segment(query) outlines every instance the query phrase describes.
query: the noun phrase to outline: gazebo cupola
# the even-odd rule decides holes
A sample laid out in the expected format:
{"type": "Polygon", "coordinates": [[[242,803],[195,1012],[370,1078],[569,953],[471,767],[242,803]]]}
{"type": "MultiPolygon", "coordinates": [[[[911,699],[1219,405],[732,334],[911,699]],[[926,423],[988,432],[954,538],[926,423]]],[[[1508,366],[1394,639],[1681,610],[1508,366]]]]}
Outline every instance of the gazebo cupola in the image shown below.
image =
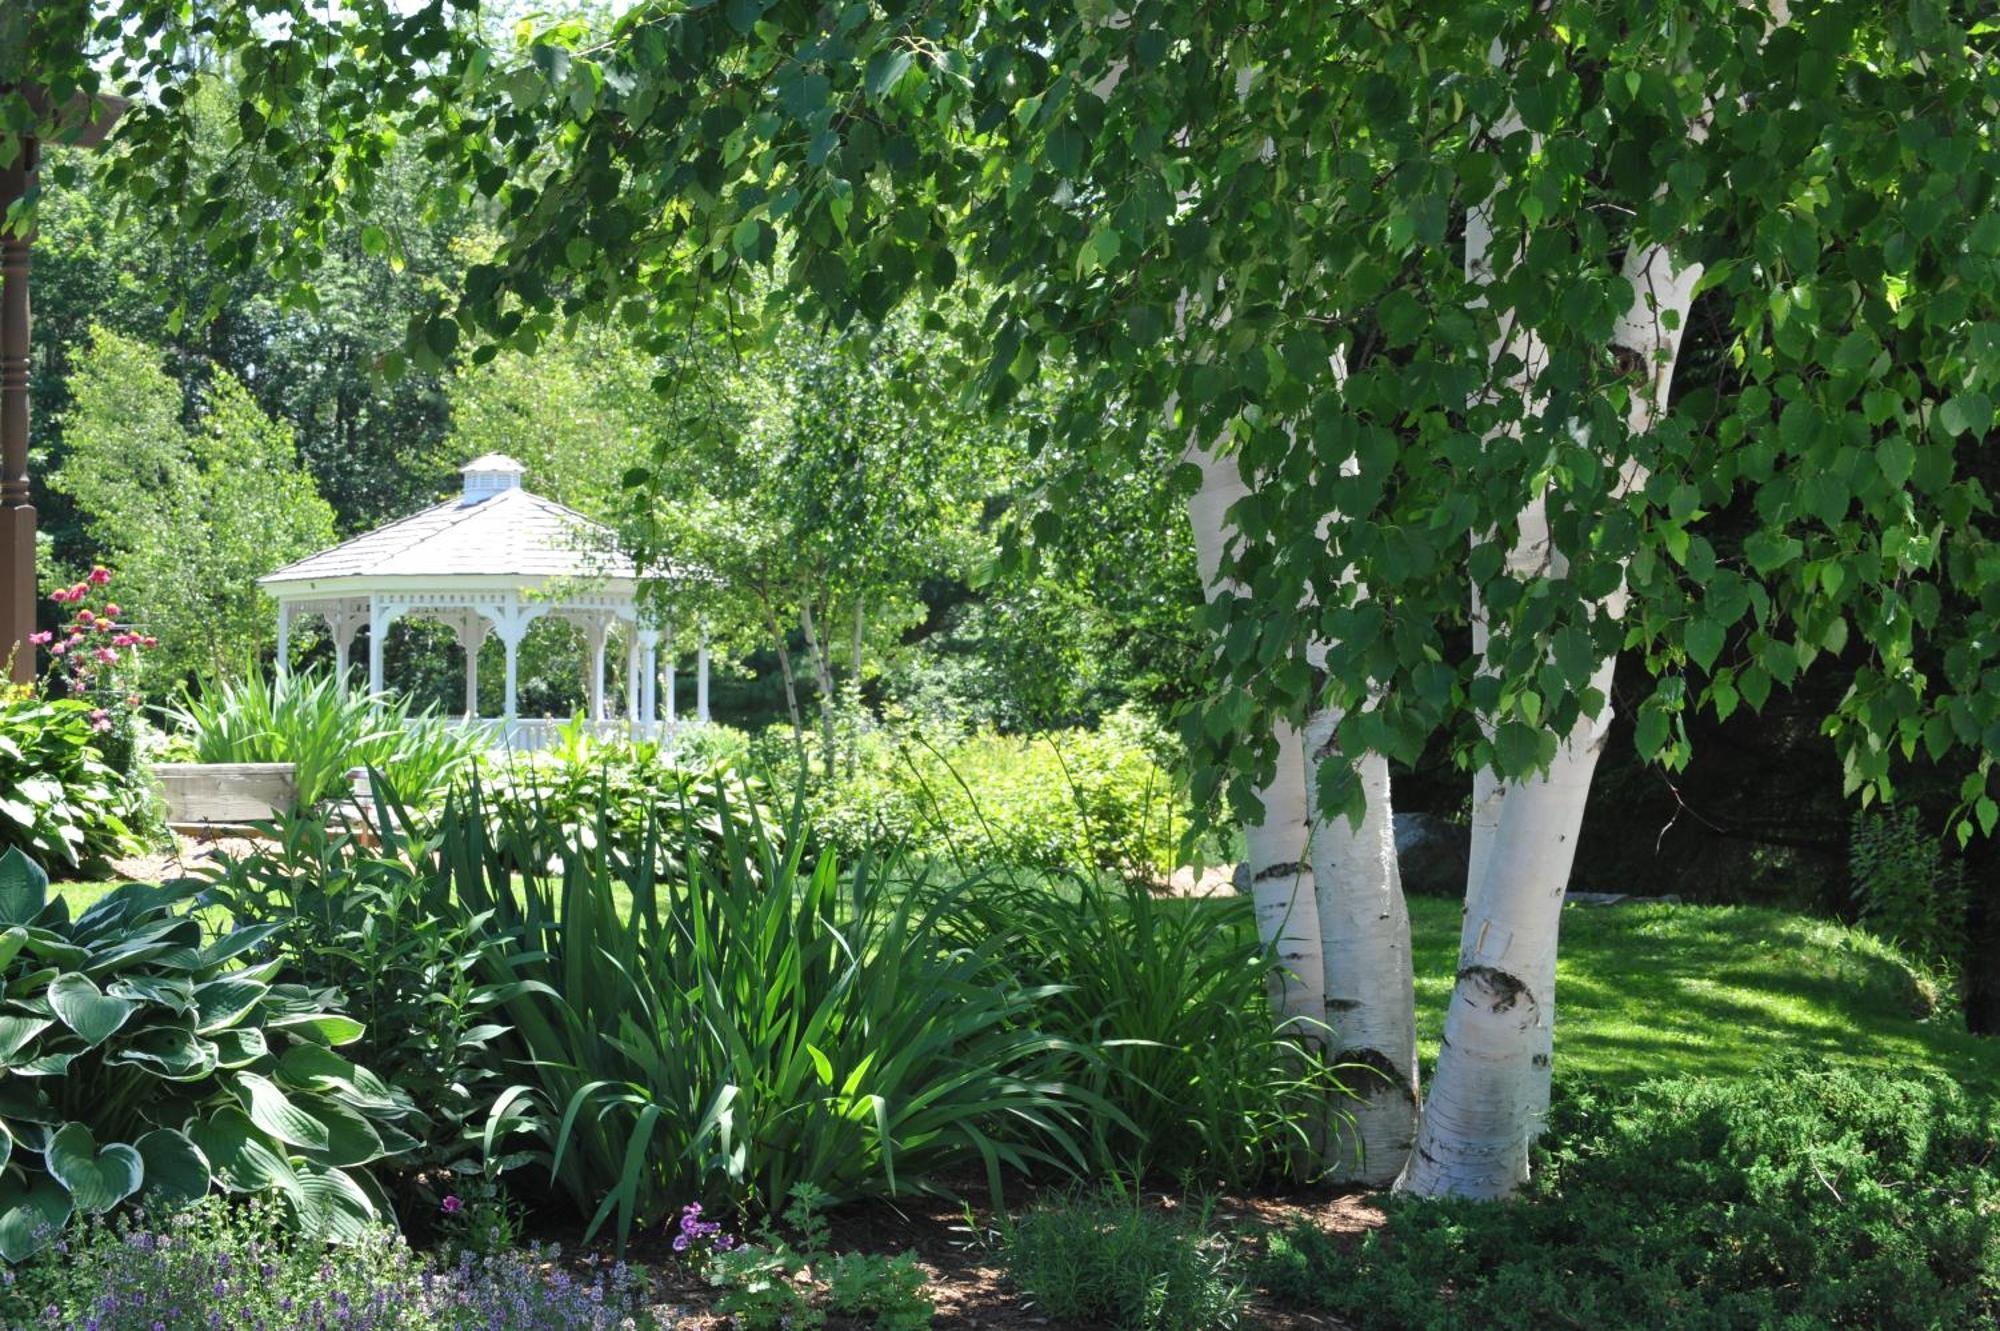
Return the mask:
{"type": "MultiPolygon", "coordinates": [[[[368,683],[374,693],[383,689],[383,645],[389,626],[401,617],[424,617],[451,627],[465,653],[465,717],[477,722],[478,652],[489,634],[501,640],[505,662],[504,715],[494,727],[510,746],[536,747],[548,726],[517,716],[518,652],[530,624],[546,615],[566,619],[581,629],[589,656],[590,718],[605,722],[606,654],[612,636],[622,637],[626,653],[628,725],[646,734],[674,720],[673,675],[669,666],[665,718],[659,716],[658,648],[664,635],[672,643],[672,625],[641,615],[637,571],[604,526],[523,487],[523,464],[501,454],[487,454],[464,465],[461,494],[277,570],[258,582],[279,604],[279,669],[289,668],[290,628],[299,615],[323,618],[335,648],[337,668],[347,670],[353,641],[363,628],[368,629],[368,683]]],[[[697,652],[697,713],[707,721],[707,651],[704,643],[697,652]]]]}
{"type": "Polygon", "coordinates": [[[473,505],[507,491],[521,488],[525,467],[516,460],[501,454],[489,453],[475,459],[460,469],[464,479],[461,504],[473,505]]]}

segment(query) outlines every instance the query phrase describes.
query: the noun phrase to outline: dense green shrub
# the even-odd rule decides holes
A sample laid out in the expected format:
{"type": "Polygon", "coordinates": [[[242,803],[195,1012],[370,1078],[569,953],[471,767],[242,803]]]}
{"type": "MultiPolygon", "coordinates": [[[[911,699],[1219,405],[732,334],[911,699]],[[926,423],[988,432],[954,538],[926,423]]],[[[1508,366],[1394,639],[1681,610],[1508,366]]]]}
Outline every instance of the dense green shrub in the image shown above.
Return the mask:
{"type": "Polygon", "coordinates": [[[1360,1331],[1443,1331],[1447,1328],[1647,1327],[1668,1331],[1859,1328],[1875,1331],[1986,1327],[2000,1311],[2000,1117],[1950,1084],[1794,1064],[1742,1083],[1684,1079],[1651,1082],[1616,1100],[1572,1088],[1559,1098],[1536,1177],[1515,1205],[1391,1199],[1387,1227],[1350,1241],[1307,1227],[1274,1236],[1260,1279],[1290,1300],[1329,1310],[1360,1331]]]}
{"type": "Polygon", "coordinates": [[[330,1009],[327,994],[269,981],[277,963],[241,966],[238,961],[268,938],[272,926],[240,927],[204,943],[201,922],[174,909],[175,892],[137,884],[113,890],[73,922],[62,898],[49,899],[46,877],[15,848],[0,857],[0,990],[8,998],[0,1033],[0,1258],[19,1262],[76,1213],[103,1214],[144,1193],[171,1202],[198,1199],[212,1188],[281,1197],[307,1231],[350,1238],[379,1213],[379,1194],[362,1169],[410,1143],[396,1124],[415,1112],[406,1097],[334,1051],[362,1034],[361,1024],[330,1009]]]}
{"type": "MultiPolygon", "coordinates": [[[[204,896],[240,924],[265,926],[270,940],[258,952],[281,959],[286,980],[341,993],[343,1009],[366,1026],[350,1049],[354,1057],[408,1093],[425,1110],[421,1145],[404,1157],[406,1166],[467,1165],[478,1148],[477,1123],[496,1095],[508,1029],[498,1012],[505,991],[493,984],[491,956],[504,946],[486,916],[467,912],[452,897],[450,881],[389,816],[369,843],[309,816],[275,819],[275,838],[249,857],[223,860],[221,874],[204,896]]],[[[383,787],[377,797],[392,802],[393,792],[383,787]]]]}
{"type": "Polygon", "coordinates": [[[1051,881],[993,883],[968,897],[965,910],[975,936],[1007,939],[997,961],[1011,976],[1046,992],[1035,1019],[1046,1033],[1062,1037],[1076,1053],[1064,1075],[1120,1112],[1091,1118],[1095,1160],[1101,1168],[1171,1175],[1190,1173],[1238,1187],[1287,1173],[1306,1153],[1338,1082],[1309,1051],[1315,1031],[1279,1031],[1268,1007],[1269,950],[1259,943],[1247,898],[1159,898],[1141,884],[1074,874],[1051,881]]]}
{"type": "Polygon", "coordinates": [[[78,867],[134,849],[150,795],[135,780],[109,767],[97,746],[90,702],[70,699],[47,700],[0,685],[0,851],[17,846],[45,865],[78,867]]]}
{"type": "MultiPolygon", "coordinates": [[[[1166,737],[1131,711],[1113,714],[1096,730],[1074,729],[1031,738],[922,725],[897,715],[880,724],[849,721],[839,734],[832,776],[827,776],[817,736],[809,740],[803,762],[814,831],[825,843],[851,857],[894,841],[920,853],[1051,871],[1094,869],[1153,880],[1172,869],[1187,822],[1185,796],[1172,773],[1166,737]]],[[[757,753],[775,769],[774,783],[786,788],[799,777],[800,762],[788,731],[774,731],[760,743],[757,753]]]]}
{"type": "Polygon", "coordinates": [[[630,863],[576,846],[562,854],[559,877],[531,867],[521,872],[489,841],[475,792],[446,806],[436,839],[454,900],[510,941],[487,978],[513,987],[504,1008],[518,1042],[521,1083],[498,1096],[488,1131],[496,1150],[518,1129],[540,1141],[557,1185],[590,1219],[590,1233],[614,1219],[617,1236],[687,1196],[778,1205],[799,1181],[838,1197],[924,1188],[942,1171],[984,1161],[996,1187],[1001,1166],[1022,1168],[1055,1152],[1082,1159],[1064,1124],[1083,1101],[1048,1075],[1071,1052],[1031,1028],[1038,992],[995,968],[1004,939],[962,947],[944,927],[960,892],[904,879],[868,859],[842,869],[830,854],[804,867],[801,835],[771,836],[754,817],[746,839],[734,814],[720,818],[721,849],[684,820],[648,834],[681,838],[684,875],[655,876],[661,857],[646,847],[630,863]]]}
{"type": "Polygon", "coordinates": [[[1137,1195],[1119,1188],[1105,1188],[1046,1201],[1001,1228],[1001,1249],[1009,1277],[1038,1312],[1081,1325],[1110,1327],[1122,1331],[1219,1331],[1239,1324],[1246,1301],[1246,1283],[1234,1272],[1230,1243],[1214,1229],[1209,1205],[1150,1208],[1137,1195]]]}
{"type": "Polygon", "coordinates": [[[561,729],[548,749],[496,759],[478,778],[492,842],[519,869],[548,870],[571,842],[604,851],[618,864],[629,866],[644,852],[656,856],[652,871],[661,878],[685,874],[680,835],[648,836],[656,826],[695,830],[711,850],[721,849],[723,819],[735,819],[738,836],[750,836],[752,819],[761,819],[771,835],[777,835],[760,787],[720,762],[704,767],[689,766],[656,742],[594,737],[580,719],[561,729]]]}
{"type": "Polygon", "coordinates": [[[1939,837],[1925,827],[1916,807],[1855,813],[1852,823],[1848,866],[1854,899],[1864,925],[1899,945],[1924,964],[1949,972],[1957,970],[1966,938],[1967,888],[1962,864],[1947,859],[1939,837]]]}
{"type": "Polygon", "coordinates": [[[207,763],[294,763],[300,809],[349,797],[351,771],[364,767],[386,775],[397,790],[413,797],[443,791],[484,750],[485,740],[434,711],[416,709],[408,701],[392,695],[377,696],[352,688],[343,677],[320,673],[283,674],[268,684],[259,672],[251,672],[244,680],[216,683],[197,695],[189,694],[171,715],[186,743],[185,760],[207,763]]]}

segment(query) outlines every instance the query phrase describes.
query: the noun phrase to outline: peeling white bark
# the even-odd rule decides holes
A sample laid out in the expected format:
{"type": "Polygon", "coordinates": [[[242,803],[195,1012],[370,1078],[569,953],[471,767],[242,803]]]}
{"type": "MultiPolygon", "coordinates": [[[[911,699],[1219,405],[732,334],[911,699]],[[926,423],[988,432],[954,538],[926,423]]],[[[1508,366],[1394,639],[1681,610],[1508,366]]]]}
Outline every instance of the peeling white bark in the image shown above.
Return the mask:
{"type": "MultiPolygon", "coordinates": [[[[1307,862],[1308,820],[1305,749],[1298,728],[1281,723],[1273,728],[1279,755],[1274,778],[1259,794],[1264,811],[1260,822],[1245,826],[1245,863],[1260,939],[1275,952],[1276,968],[1271,978],[1272,1003],[1278,1019],[1308,1043],[1322,1041],[1325,1004],[1319,921],[1311,867],[1307,862]]],[[[1229,539],[1228,509],[1248,492],[1234,459],[1191,446],[1187,457],[1202,470],[1202,486],[1188,502],[1200,573],[1208,596],[1213,599],[1231,588],[1219,572],[1229,539]]]]}
{"type": "MultiPolygon", "coordinates": [[[[1344,818],[1318,821],[1312,838],[1311,867],[1318,901],[1328,1022],[1336,1034],[1333,1062],[1349,1066],[1341,1078],[1356,1098],[1334,1108],[1345,1116],[1328,1139],[1325,1162],[1330,1180],[1384,1187],[1401,1173],[1416,1133],[1419,1099],[1409,918],[1394,844],[1390,775],[1385,757],[1371,752],[1356,765],[1367,805],[1358,828],[1344,818]]],[[[1317,811],[1317,759],[1333,747],[1340,716],[1321,710],[1306,726],[1310,806],[1317,811]]]]}

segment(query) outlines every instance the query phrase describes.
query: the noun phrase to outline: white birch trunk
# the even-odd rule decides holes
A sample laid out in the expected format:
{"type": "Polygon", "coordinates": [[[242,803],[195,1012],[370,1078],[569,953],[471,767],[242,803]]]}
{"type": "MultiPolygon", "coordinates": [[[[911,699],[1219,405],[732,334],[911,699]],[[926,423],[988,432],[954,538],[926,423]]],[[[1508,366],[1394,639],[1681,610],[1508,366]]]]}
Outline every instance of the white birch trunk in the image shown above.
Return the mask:
{"type": "MultiPolygon", "coordinates": [[[[1343,1118],[1329,1137],[1325,1161],[1330,1181],[1382,1186],[1394,1181],[1403,1169],[1416,1133],[1419,1099],[1409,918],[1394,843],[1390,775],[1385,757],[1370,752],[1356,764],[1367,805],[1359,828],[1343,817],[1317,820],[1312,836],[1311,863],[1321,933],[1326,1014],[1335,1035],[1333,1063],[1348,1066],[1341,1079],[1355,1098],[1334,1108],[1343,1118]]],[[[1322,709],[1307,721],[1309,800],[1317,811],[1317,760],[1333,749],[1340,714],[1322,709]]]]}
{"type": "MultiPolygon", "coordinates": [[[[1318,913],[1311,868],[1307,861],[1308,817],[1305,750],[1297,728],[1281,723],[1273,727],[1278,747],[1277,769],[1271,783],[1258,793],[1264,810],[1261,821],[1244,827],[1246,846],[1245,867],[1260,939],[1274,951],[1276,967],[1271,978],[1271,1000],[1278,1020],[1305,1042],[1320,1043],[1326,1014],[1318,913]]],[[[1212,599],[1229,591],[1230,584],[1219,573],[1228,542],[1227,512],[1248,490],[1233,459],[1191,446],[1188,456],[1202,470],[1202,486],[1188,502],[1199,568],[1207,595],[1212,599]]]]}
{"type": "MultiPolygon", "coordinates": [[[[1488,772],[1475,779],[1471,857],[1458,978],[1418,1143],[1398,1187],[1418,1194],[1493,1198],[1508,1195],[1527,1176],[1529,1148],[1547,1115],[1552,1067],[1556,968],[1560,918],[1594,770],[1611,722],[1609,694],[1615,659],[1601,661],[1590,682],[1604,702],[1564,739],[1547,774],[1506,786],[1488,772]]],[[[1627,425],[1634,435],[1650,430],[1666,409],[1678,350],[1701,268],[1676,268],[1665,245],[1634,245],[1626,256],[1622,272],[1634,290],[1633,300],[1614,330],[1613,347],[1633,367],[1627,425]]],[[[1519,539],[1507,562],[1517,574],[1543,562],[1560,573],[1561,555],[1550,547],[1547,520],[1538,500],[1521,517],[1519,539]]],[[[1468,270],[1475,279],[1491,273],[1489,220],[1477,209],[1467,222],[1468,270]]],[[[1616,619],[1624,612],[1623,586],[1593,610],[1616,619]]],[[[1642,470],[1628,463],[1620,479],[1619,494],[1644,482],[1642,470]]],[[[1484,650],[1486,627],[1475,603],[1475,646],[1484,650]]],[[[1531,375],[1523,375],[1502,390],[1528,392],[1531,375]]]]}

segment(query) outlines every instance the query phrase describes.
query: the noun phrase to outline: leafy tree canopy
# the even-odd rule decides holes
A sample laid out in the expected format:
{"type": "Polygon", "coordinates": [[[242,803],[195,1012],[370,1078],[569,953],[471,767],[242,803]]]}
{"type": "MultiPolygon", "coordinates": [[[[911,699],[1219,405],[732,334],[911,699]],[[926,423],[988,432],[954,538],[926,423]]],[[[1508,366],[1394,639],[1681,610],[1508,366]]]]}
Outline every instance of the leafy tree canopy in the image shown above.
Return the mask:
{"type": "MultiPolygon", "coordinates": [[[[607,27],[561,21],[500,52],[441,2],[405,15],[379,2],[321,12],[293,2],[186,12],[155,0],[37,8],[34,66],[53,94],[107,81],[148,99],[106,172],[230,259],[267,261],[304,282],[332,217],[368,213],[391,144],[405,135],[491,212],[501,243],[454,299],[411,329],[419,366],[453,356],[463,343],[532,345],[569,318],[610,316],[655,331],[694,317],[737,318],[770,273],[778,296],[845,326],[978,275],[995,295],[959,332],[984,363],[987,400],[1006,404],[1053,359],[1080,365],[1085,389],[1050,430],[1074,444],[1128,456],[1159,429],[1232,447],[1259,485],[1236,513],[1240,594],[1210,611],[1229,675],[1193,728],[1210,745],[1208,781],[1246,794],[1272,755],[1236,741],[1258,714],[1323,701],[1346,708],[1341,747],[1406,757],[1441,732],[1464,761],[1527,771],[1592,707],[1591,666],[1620,646],[1643,653],[1655,682],[1637,727],[1641,751],[1681,761],[1684,709],[1757,707],[1822,653],[1858,652],[1866,661],[1829,721],[1855,786],[1887,792],[1896,762],[1960,749],[1974,756],[1964,806],[1983,827],[2000,818],[1984,782],[2000,741],[1990,501],[1982,470],[2000,367],[1996,28],[1970,3],[1801,2],[1774,34],[1760,7],[1718,0],[1284,6],[1253,0],[1194,5],[641,4],[607,27]],[[1624,408],[1639,375],[1615,327],[1635,296],[1619,267],[1628,246],[1656,242],[1705,267],[1670,417],[1634,436],[1624,408]],[[239,138],[227,161],[289,204],[275,216],[224,203],[176,150],[190,85],[217,49],[242,66],[239,138]],[[1545,499],[1560,560],[1522,575],[1504,567],[1518,513],[1545,499]],[[1466,274],[1459,229],[1476,204],[1497,234],[1490,280],[1466,274]],[[1504,329],[1534,333],[1547,357],[1530,368],[1490,355],[1504,329]],[[1482,661],[1456,631],[1475,590],[1493,631],[1482,661]],[[1594,611],[1624,576],[1634,599],[1622,619],[1594,611]],[[1527,371],[1527,394],[1485,392],[1492,377],[1527,371]],[[1307,663],[1312,641],[1332,644],[1323,672],[1307,663]]],[[[27,103],[10,95],[4,123],[26,124],[27,103]]]]}

